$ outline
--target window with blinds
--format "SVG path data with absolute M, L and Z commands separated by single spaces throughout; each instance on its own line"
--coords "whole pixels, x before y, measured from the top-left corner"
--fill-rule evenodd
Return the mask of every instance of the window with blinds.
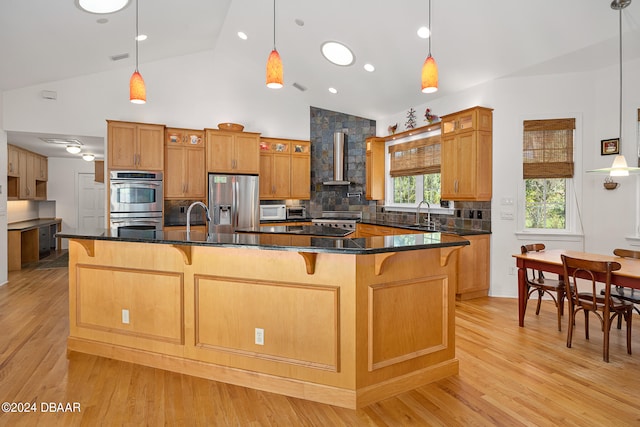
M 574 173 L 573 153 L 575 122 L 575 118 L 565 118 L 561 119 L 533 120 L 524 120 L 523 145 L 523 178 L 527 179 L 548 178 L 572 178 Z
M 440 173 L 440 168 L 441 158 L 440 135 L 430 137 L 389 146 L 390 160 L 390 176 L 395 177 L 416 175 Z

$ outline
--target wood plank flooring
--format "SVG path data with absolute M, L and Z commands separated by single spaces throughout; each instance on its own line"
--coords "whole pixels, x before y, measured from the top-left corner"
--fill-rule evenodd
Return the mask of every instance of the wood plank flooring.
M 557 331 L 554 307 L 551 302 L 544 303 L 541 315 L 536 317 L 532 309 L 527 314 L 524 328 L 517 327 L 517 303 L 515 299 L 484 298 L 457 303 L 456 330 L 460 374 L 355 411 L 92 356 L 76 353 L 67 354 L 68 314 L 67 269 L 38 270 L 31 267 L 9 274 L 9 283 L 0 287 L 0 402 L 35 403 L 37 412 L 28 413 L 0 413 L 0 426 L 94 426 L 98 425 L 257 426 L 549 426 L 640 425 L 640 322 L 636 315 L 633 336 L 633 355 L 626 354 L 623 330 L 612 330 L 610 364 L 602 362 L 602 335 L 596 321 L 591 322 L 590 341 L 584 340 L 583 323 L 579 317 L 572 350 L 565 347 L 566 333 Z M 50 401 L 62 405 L 78 403 L 81 412 L 59 413 L 42 410 Z

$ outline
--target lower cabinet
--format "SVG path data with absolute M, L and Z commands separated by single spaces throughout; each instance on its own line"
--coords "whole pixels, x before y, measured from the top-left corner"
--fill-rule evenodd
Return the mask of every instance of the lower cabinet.
M 463 248 L 460 253 L 459 265 L 458 282 L 456 290 L 456 298 L 459 300 L 471 299 L 488 295 L 490 284 L 490 234 L 476 235 L 464 236 L 464 238 L 470 241 L 470 245 Z

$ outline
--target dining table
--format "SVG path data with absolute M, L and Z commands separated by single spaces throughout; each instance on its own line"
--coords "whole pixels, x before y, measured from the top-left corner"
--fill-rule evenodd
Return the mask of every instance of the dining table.
M 599 261 L 614 261 L 620 263 L 622 269 L 612 272 L 611 284 L 629 288 L 640 289 L 640 260 L 628 258 L 624 258 L 613 255 L 608 255 L 561 249 L 553 249 L 536 252 L 529 252 L 525 254 L 514 254 L 513 257 L 516 258 L 516 265 L 518 268 L 518 302 L 519 324 L 520 327 L 524 326 L 524 319 L 526 303 L 528 296 L 528 291 L 526 283 L 526 269 L 532 269 L 556 274 L 563 276 L 564 272 L 561 255 L 565 255 L 571 257 Z M 596 280 L 603 282 L 605 281 L 604 274 L 596 275 Z

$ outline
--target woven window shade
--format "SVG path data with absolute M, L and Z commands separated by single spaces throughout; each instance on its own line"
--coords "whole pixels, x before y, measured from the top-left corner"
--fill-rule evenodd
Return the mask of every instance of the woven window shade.
M 539 120 L 524 121 L 523 156 L 523 179 L 547 178 L 572 178 L 574 173 L 573 152 L 573 138 L 575 126 L 575 119 L 561 119 Z
M 440 172 L 440 135 L 430 137 L 394 145 L 389 147 L 390 159 L 390 175 L 394 177 L 438 173 Z

